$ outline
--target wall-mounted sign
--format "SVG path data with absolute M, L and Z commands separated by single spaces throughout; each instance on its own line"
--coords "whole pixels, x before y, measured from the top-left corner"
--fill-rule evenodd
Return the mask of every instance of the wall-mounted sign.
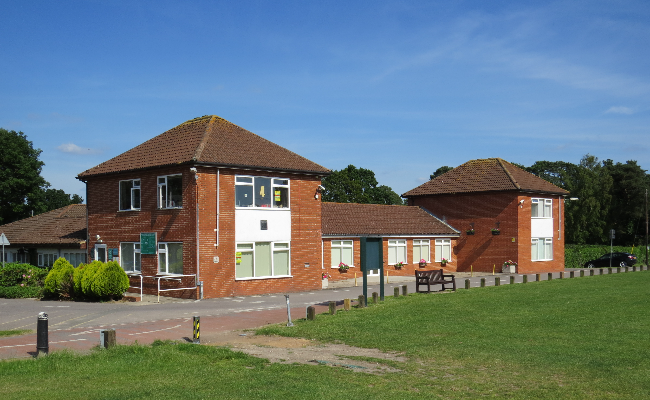
M 236 264 L 241 264 L 242 258 L 242 252 L 236 252 Z
M 157 233 L 140 233 L 140 240 L 141 254 L 156 254 L 157 246 Z

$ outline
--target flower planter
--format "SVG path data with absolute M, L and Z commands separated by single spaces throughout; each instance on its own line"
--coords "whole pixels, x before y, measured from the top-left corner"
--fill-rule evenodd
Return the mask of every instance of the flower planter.
M 324 278 L 323 280 L 322 278 L 322 289 L 327 289 L 328 287 L 328 278 Z
M 421 268 L 425 268 L 427 265 L 427 263 L 419 263 L 419 267 Z
M 500 235 L 500 231 L 492 231 L 492 235 Z
M 514 265 L 506 265 L 502 267 L 502 273 L 506 273 L 515 274 L 516 272 L 516 266 Z
M 466 234 L 469 235 L 474 235 L 475 233 L 475 231 L 473 230 L 470 230 L 466 231 Z

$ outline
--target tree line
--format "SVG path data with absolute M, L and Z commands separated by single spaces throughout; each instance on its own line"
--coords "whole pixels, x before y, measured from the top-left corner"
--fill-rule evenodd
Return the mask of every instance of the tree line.
M 76 194 L 70 195 L 59 189 L 55 189 L 40 175 L 44 164 L 39 158 L 42 150 L 34 148 L 32 143 L 23 132 L 10 131 L 0 127 L 0 225 L 16 221 L 27 217 L 56 209 L 71 204 L 78 204 L 83 202 L 82 198 Z

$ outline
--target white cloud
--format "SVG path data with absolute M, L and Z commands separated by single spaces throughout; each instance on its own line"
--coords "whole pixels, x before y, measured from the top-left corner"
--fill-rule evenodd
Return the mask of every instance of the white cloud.
M 621 114 L 630 115 L 634 113 L 634 110 L 628 107 L 620 106 L 612 106 L 607 111 L 606 109 L 605 114 L 610 114 L 608 113 L 617 114 Z
M 98 154 L 102 152 L 96 149 L 84 148 L 72 143 L 67 143 L 61 145 L 56 148 L 63 153 L 68 153 L 84 155 L 91 154 Z

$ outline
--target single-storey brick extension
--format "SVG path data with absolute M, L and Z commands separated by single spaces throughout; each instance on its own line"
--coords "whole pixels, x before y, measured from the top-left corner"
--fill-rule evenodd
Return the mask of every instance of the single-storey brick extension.
M 456 271 L 500 271 L 503 263 L 509 260 L 518 262 L 518 273 L 532 273 L 549 271 L 560 271 L 564 269 L 564 217 L 563 212 L 564 198 L 568 192 L 500 158 L 489 158 L 469 161 L 403 194 L 409 205 L 419 206 L 428 210 L 462 232 L 454 251 L 457 258 Z

